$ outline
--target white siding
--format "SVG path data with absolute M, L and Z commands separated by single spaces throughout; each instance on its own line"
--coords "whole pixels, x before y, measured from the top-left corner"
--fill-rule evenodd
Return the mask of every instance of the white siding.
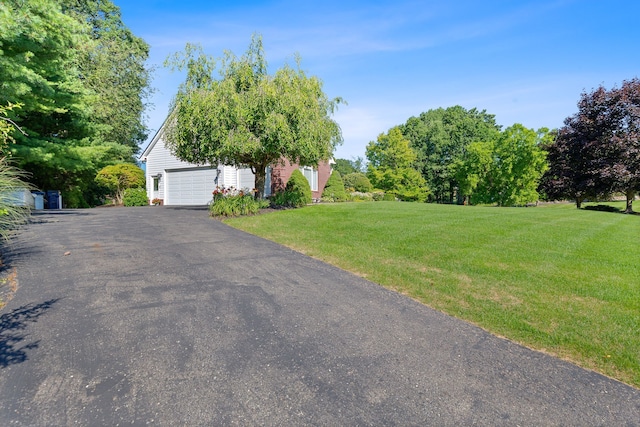
M 239 169 L 238 172 L 239 181 L 238 182 L 238 188 L 243 190 L 246 189 L 253 190 L 255 187 L 255 177 L 250 168 L 243 169 Z
M 223 168 L 221 187 L 222 186 L 228 188 L 233 187 L 238 188 L 238 178 L 237 169 L 232 167 L 227 166 Z
M 146 178 L 147 194 L 150 201 L 156 198 L 162 199 L 166 199 L 167 181 L 167 171 L 172 170 L 192 168 L 197 165 L 182 161 L 173 156 L 170 151 L 165 145 L 161 130 L 151 143 L 152 145 L 144 160 L 146 161 Z M 159 174 L 161 174 L 158 187 L 158 191 L 153 191 L 153 177 Z M 165 204 L 171 203 L 165 200 Z
M 207 204 L 212 198 L 212 193 L 216 185 L 241 189 L 253 189 L 255 185 L 255 177 L 249 168 L 241 169 L 232 166 L 218 165 L 212 168 L 209 164 L 203 165 L 197 165 L 182 161 L 176 158 L 165 145 L 162 127 L 140 157 L 146 164 L 146 179 L 147 195 L 150 202 L 154 199 L 162 199 L 166 205 L 192 204 Z M 154 177 L 159 177 L 158 190 L 154 191 Z M 270 176 L 268 176 L 265 188 L 270 191 Z

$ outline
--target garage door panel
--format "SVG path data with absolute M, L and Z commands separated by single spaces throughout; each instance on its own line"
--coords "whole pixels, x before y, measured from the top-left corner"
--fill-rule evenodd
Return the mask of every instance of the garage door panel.
M 166 204 L 173 205 L 205 205 L 211 201 L 212 197 L 212 193 L 215 188 L 216 170 L 209 168 L 193 169 L 179 171 L 173 171 L 167 172 L 167 187 Z

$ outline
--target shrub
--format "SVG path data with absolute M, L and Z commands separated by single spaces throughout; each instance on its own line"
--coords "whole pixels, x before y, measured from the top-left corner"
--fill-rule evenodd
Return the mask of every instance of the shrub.
M 385 201 L 396 201 L 396 197 L 394 193 L 385 193 L 382 200 Z
M 385 192 L 381 190 L 374 190 L 372 193 L 372 197 L 374 201 L 380 201 L 384 200 Z
M 144 206 L 148 205 L 148 201 L 146 191 L 144 188 L 130 188 L 124 190 L 123 195 L 123 205 L 128 207 L 133 206 Z
M 347 200 L 347 195 L 345 191 L 345 187 L 339 171 L 333 171 L 330 176 L 325 186 L 324 190 L 322 194 L 322 200 L 330 202 L 342 202 Z
M 293 171 L 293 172 L 287 183 L 284 191 L 276 193 L 271 199 L 274 206 L 279 207 L 293 207 L 295 208 L 304 206 L 312 202 L 311 191 L 309 183 L 302 173 L 297 169 Z
M 114 200 L 115 204 L 123 203 L 124 191 L 129 188 L 145 187 L 145 175 L 144 171 L 134 164 L 126 163 L 111 165 L 105 167 L 99 171 L 95 178 L 95 182 L 106 189 Z
M 256 200 L 252 192 L 248 190 L 239 190 L 232 188 L 216 187 L 213 193 L 213 201 L 209 208 L 211 217 L 229 217 L 247 215 L 254 215 L 261 209 L 269 206 L 269 202 L 264 200 Z
M 63 193 L 63 199 L 65 207 L 74 209 L 75 208 L 90 208 L 89 204 L 86 201 L 83 195 L 82 191 L 79 187 L 75 187 Z
M 347 188 L 352 188 L 354 191 L 366 193 L 367 192 L 372 192 L 373 186 L 370 181 L 365 174 L 357 172 L 355 173 L 351 173 L 343 177 L 344 186 Z
M 360 192 L 355 191 L 350 193 L 350 200 L 355 202 L 366 201 L 373 201 L 372 195 L 370 193 L 366 193 Z
M 270 206 L 275 208 L 286 207 L 288 206 L 288 202 L 287 193 L 284 191 L 279 191 L 269 196 Z

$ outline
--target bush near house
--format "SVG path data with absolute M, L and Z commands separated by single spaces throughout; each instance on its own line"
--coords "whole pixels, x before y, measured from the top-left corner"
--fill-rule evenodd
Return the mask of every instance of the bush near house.
M 289 207 L 296 208 L 304 206 L 312 202 L 312 195 L 309 183 L 300 170 L 296 169 L 291 175 L 287 183 L 284 191 L 276 193 L 271 199 L 272 205 L 275 207 Z
M 122 164 L 110 165 L 105 167 L 99 171 L 95 178 L 95 182 L 106 189 L 111 197 L 113 198 L 114 204 L 122 204 L 125 189 L 133 188 L 144 187 L 146 180 L 144 171 L 134 164 L 128 163 L 120 163 Z
M 339 172 L 334 170 L 331 174 L 326 184 L 322 194 L 322 201 L 333 202 L 345 202 L 348 198 L 343 181 Z
M 124 190 L 123 196 L 123 205 L 128 207 L 133 206 L 144 206 L 148 205 L 148 201 L 146 191 L 144 188 L 132 188 Z

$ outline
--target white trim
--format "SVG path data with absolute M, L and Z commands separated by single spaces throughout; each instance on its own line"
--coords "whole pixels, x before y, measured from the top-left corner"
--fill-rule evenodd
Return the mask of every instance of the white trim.
M 169 115 L 163 122 L 159 129 L 157 131 L 154 136 L 150 142 L 138 158 L 140 161 L 145 162 L 147 157 L 158 141 L 164 132 L 165 126 L 169 117 Z
M 317 168 L 315 168 L 308 166 L 300 166 L 299 169 L 303 174 L 308 181 L 310 185 L 311 191 L 318 191 L 318 172 Z

